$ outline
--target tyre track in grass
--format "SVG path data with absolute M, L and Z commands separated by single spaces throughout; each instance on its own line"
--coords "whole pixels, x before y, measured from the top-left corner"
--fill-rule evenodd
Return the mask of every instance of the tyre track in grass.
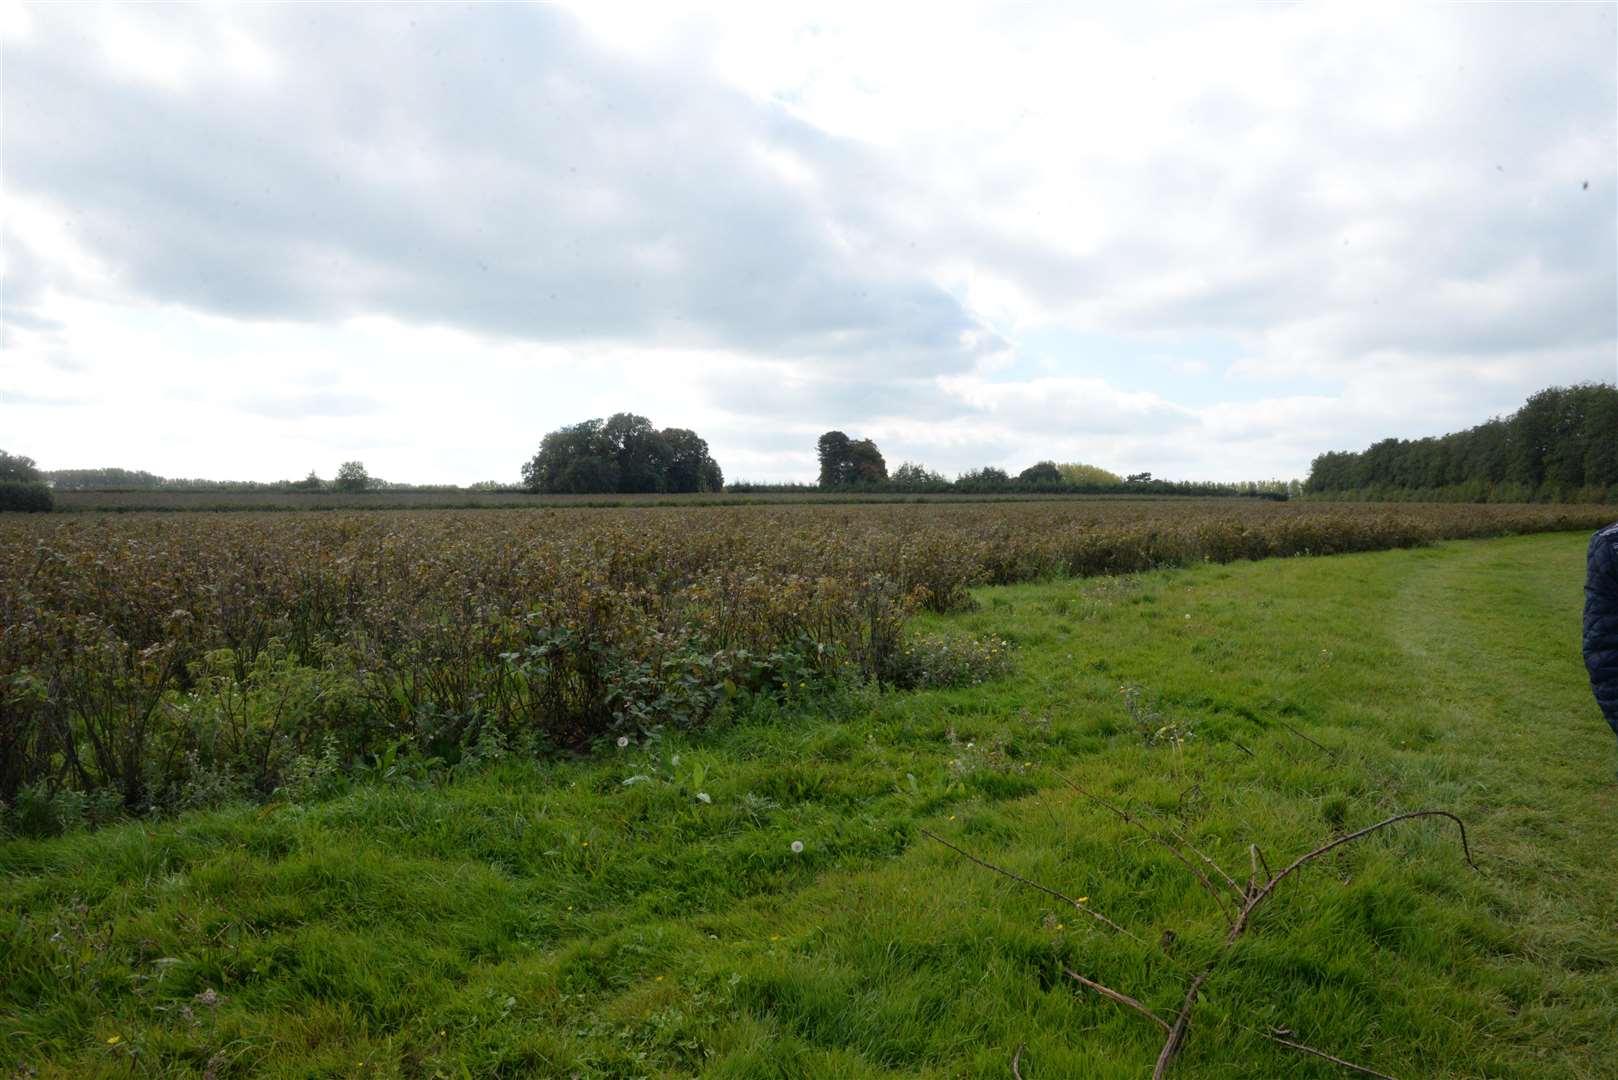
M 1545 993 L 1591 1019 L 1589 1027 L 1542 1023 L 1537 1008 L 1524 1008 L 1515 1018 L 1524 1028 L 1504 1037 L 1560 1046 L 1556 1075 L 1612 1076 L 1612 1036 L 1599 1017 L 1610 1016 L 1618 989 L 1618 881 L 1611 836 L 1618 821 L 1618 758 L 1611 733 L 1592 700 L 1579 647 L 1586 536 L 1579 533 L 1442 544 L 1444 557 L 1425 562 L 1408 577 L 1390 611 L 1389 632 L 1397 637 L 1409 662 L 1422 671 L 1426 692 L 1409 707 L 1428 711 L 1443 736 L 1431 746 L 1435 768 L 1453 775 L 1459 812 L 1472 825 L 1496 907 L 1515 928 L 1520 954 L 1543 971 Z

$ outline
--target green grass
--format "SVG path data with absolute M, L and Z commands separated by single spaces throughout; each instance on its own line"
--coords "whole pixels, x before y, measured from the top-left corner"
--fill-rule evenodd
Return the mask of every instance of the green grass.
M 1244 878 L 1251 842 L 1277 867 L 1328 837 L 1404 809 L 1444 807 L 1465 817 L 1482 872 L 1469 870 L 1447 822 L 1408 822 L 1333 853 L 1288 881 L 1208 985 L 1176 1075 L 1203 1078 L 1339 1076 L 1337 1068 L 1269 1043 L 1255 1029 L 1284 1024 L 1307 1043 L 1400 1077 L 1609 1077 L 1618 1052 L 1618 882 L 1614 741 L 1590 701 L 1576 642 L 1584 538 L 1564 534 L 983 590 L 976 612 L 921 620 L 928 631 L 1003 635 L 1017 644 L 1015 675 L 971 689 L 848 697 L 735 718 L 705 736 L 544 765 L 509 760 L 442 789 L 364 783 L 322 803 L 241 808 L 0 847 L 0 1068 L 20 1063 L 49 1076 L 285 1076 L 1004 1077 L 1020 1043 L 1025 1078 L 1145 1076 L 1162 1040 L 1145 1019 L 1063 981 L 1062 963 L 1168 1012 L 1224 934 L 1218 910 L 1171 855 L 1059 784 L 1060 774 L 1167 819 Z M 925 839 L 920 827 L 1088 902 L 1144 940 L 1130 941 Z

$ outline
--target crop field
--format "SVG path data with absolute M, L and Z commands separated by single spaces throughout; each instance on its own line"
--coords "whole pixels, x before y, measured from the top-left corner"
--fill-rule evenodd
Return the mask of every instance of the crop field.
M 908 687 L 980 680 L 1008 661 L 998 643 L 908 635 L 911 614 L 964 609 L 975 586 L 1122 573 L 1207 562 L 1400 548 L 1432 540 L 1597 526 L 1607 511 L 1598 507 L 1313 505 L 1219 500 L 1082 500 L 1013 503 L 319 514 L 14 516 L 0 523 L 0 685 L 6 686 L 6 723 L 0 731 L 0 797 L 15 828 L 52 830 L 60 821 L 212 805 L 230 798 L 267 795 L 317 771 L 348 770 L 385 757 L 449 769 L 489 747 L 585 750 L 602 739 L 697 727 L 740 700 L 811 697 L 847 680 Z

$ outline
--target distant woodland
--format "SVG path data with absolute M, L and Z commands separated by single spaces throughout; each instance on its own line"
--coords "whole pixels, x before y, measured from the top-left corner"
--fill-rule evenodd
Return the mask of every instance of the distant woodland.
M 1517 412 L 1459 432 L 1413 440 L 1386 438 L 1361 451 L 1328 452 L 1315 458 L 1303 490 L 1308 495 L 1373 500 L 1405 500 L 1517 502 L 1537 501 L 1580 502 L 1618 501 L 1618 385 L 1587 384 L 1570 387 L 1555 387 L 1536 393 Z

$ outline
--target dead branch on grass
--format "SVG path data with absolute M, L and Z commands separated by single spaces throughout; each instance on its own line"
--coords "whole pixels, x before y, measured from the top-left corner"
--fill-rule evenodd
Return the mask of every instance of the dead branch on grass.
M 1258 1031 L 1267 1039 L 1301 1052 L 1319 1057 L 1347 1069 L 1385 1080 L 1398 1080 L 1397 1077 L 1348 1061 L 1291 1039 L 1285 1038 L 1272 1032 Z
M 1101 922 L 1115 931 L 1144 945 L 1143 940 L 1100 913 L 1088 907 L 1079 900 L 1024 877 L 972 854 L 922 827 L 920 833 L 954 851 L 974 863 L 1048 895 L 1061 899 L 1075 908 Z
M 1211 961 L 1190 981 L 1172 1024 L 1137 999 L 1064 967 L 1063 972 L 1085 987 L 1148 1018 L 1166 1033 L 1153 1073 L 1153 1080 L 1165 1078 L 1189 1036 L 1192 1015 L 1202 988 L 1247 931 L 1258 908 L 1273 896 L 1280 883 L 1314 860 L 1335 849 L 1403 821 L 1426 817 L 1445 817 L 1457 825 L 1465 859 L 1474 870 L 1478 869 L 1471 853 L 1464 822 L 1450 811 L 1430 809 L 1400 813 L 1322 844 L 1299 856 L 1278 873 L 1273 873 L 1256 843 L 1248 845 L 1252 874 L 1245 890 L 1219 865 L 1170 828 L 1173 841 L 1151 830 L 1141 820 L 1064 777 L 1068 786 L 1170 849 L 1212 896 L 1216 897 L 1230 924 L 1220 948 Z M 1141 939 L 1067 895 L 986 861 L 923 828 L 920 832 L 972 862 L 1073 905 L 1139 943 Z M 1277 1034 L 1260 1032 L 1273 1041 L 1363 1074 L 1390 1080 L 1396 1079 Z M 1184 854 L 1179 845 L 1190 849 L 1216 871 L 1243 899 L 1233 919 L 1225 909 L 1225 894 Z M 1019 1079 L 1020 1046 L 1012 1062 L 1012 1072 Z
M 1283 727 L 1301 739 L 1309 743 L 1335 760 L 1338 752 L 1321 743 L 1304 733 L 1294 726 L 1284 721 L 1276 721 Z
M 1135 1010 L 1158 1024 L 1166 1033 L 1170 1031 L 1171 1025 L 1138 1000 L 1090 979 L 1064 966 L 1063 971 L 1069 976 L 1083 985 L 1112 1000 Z
M 1067 777 L 1061 777 L 1065 783 L 1080 794 L 1106 809 L 1127 823 L 1139 829 L 1156 842 L 1167 848 L 1197 879 L 1204 889 L 1217 903 L 1229 923 L 1235 918 L 1227 898 L 1202 871 L 1197 868 L 1175 843 L 1154 832 L 1142 821 L 1127 811 L 1112 804 L 1077 784 Z M 1230 882 L 1230 886 L 1241 896 L 1242 891 L 1215 862 L 1176 834 L 1177 838 Z

